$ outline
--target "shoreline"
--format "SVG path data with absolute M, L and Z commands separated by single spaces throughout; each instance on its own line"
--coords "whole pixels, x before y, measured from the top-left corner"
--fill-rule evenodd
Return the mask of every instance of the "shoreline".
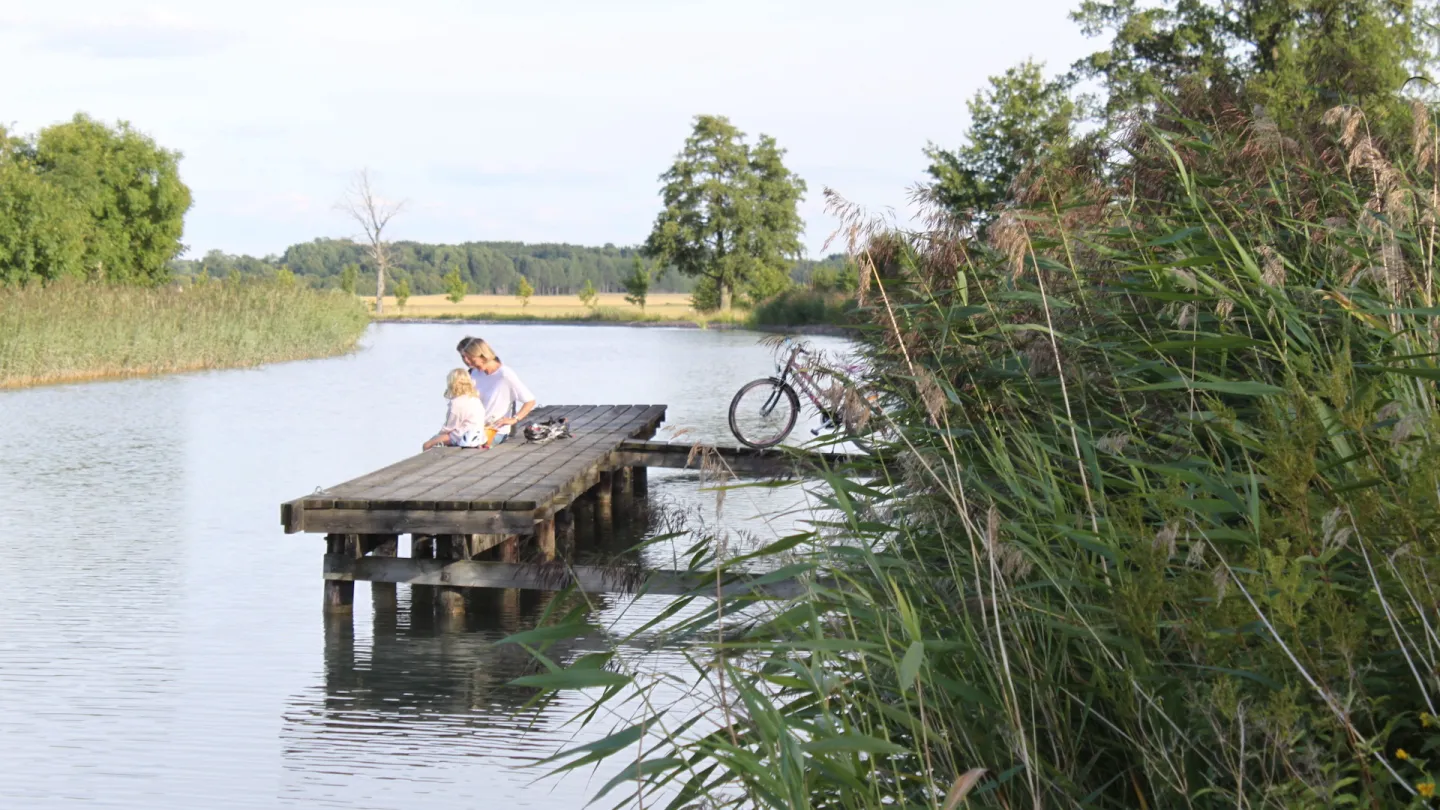
M 277 364 L 326 359 L 343 356 L 356 350 L 355 345 L 339 352 L 267 359 L 253 362 L 233 363 L 219 363 L 203 362 L 158 366 L 142 366 L 123 368 L 76 370 L 37 376 L 0 378 L 0 392 L 69 384 L 116 381 L 135 378 L 151 378 L 211 371 L 254 369 Z
M 514 318 L 488 318 L 483 316 L 471 317 L 435 317 L 389 316 L 371 317 L 371 323 L 497 325 L 544 325 L 645 328 L 672 328 L 723 331 L 747 331 L 845 337 L 852 336 L 858 328 L 827 324 L 796 325 L 792 326 L 756 325 L 734 322 L 700 323 L 690 320 L 676 320 L 662 321 L 543 318 L 520 319 Z

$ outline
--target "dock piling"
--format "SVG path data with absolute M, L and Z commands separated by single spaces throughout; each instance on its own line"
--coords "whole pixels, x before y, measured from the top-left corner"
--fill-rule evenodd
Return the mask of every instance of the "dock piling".
M 353 612 L 354 581 L 348 580 L 338 580 L 326 579 L 324 585 L 323 611 L 328 614 L 347 614 Z M 345 554 L 349 551 L 349 556 L 356 556 L 353 551 L 357 546 L 352 536 L 343 534 L 326 534 L 327 554 Z
M 535 541 L 537 556 L 544 561 L 550 561 L 556 558 L 556 522 L 553 518 L 537 523 L 535 529 Z
M 607 537 L 613 532 L 614 514 L 613 510 L 614 478 L 612 471 L 605 470 L 600 473 L 599 481 L 594 490 L 597 528 L 602 537 Z
M 392 612 L 396 610 L 398 602 L 396 585 L 392 583 L 370 583 L 371 593 L 372 609 L 377 612 Z M 398 535 L 375 535 L 371 556 L 380 557 L 398 557 Z

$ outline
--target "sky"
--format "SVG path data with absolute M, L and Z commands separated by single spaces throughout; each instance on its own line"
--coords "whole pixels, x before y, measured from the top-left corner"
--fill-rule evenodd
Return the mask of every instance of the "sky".
M 630 245 L 643 242 L 660 208 L 658 176 L 671 164 L 698 114 L 725 115 L 747 135 L 770 134 L 787 151 L 786 162 L 810 187 L 801 209 L 808 255 L 821 257 L 837 223 L 825 213 L 822 191 L 827 187 L 865 208 L 904 219 L 909 190 L 925 178 L 925 145 L 958 146 L 968 122 L 966 103 L 990 76 L 1030 57 L 1058 72 L 1102 43 L 1084 38 L 1067 14 L 1079 0 L 880 1 L 536 0 L 530 3 L 438 0 L 133 3 L 122 0 L 0 1 L 0 123 L 27 134 L 82 112 L 109 122 L 123 120 L 183 155 L 180 173 L 194 195 L 184 238 L 189 258 L 213 249 L 264 257 L 313 238 L 359 235 L 336 206 L 358 169 L 367 168 L 379 193 L 406 206 L 391 225 L 390 238 L 449 243 L 490 240 Z

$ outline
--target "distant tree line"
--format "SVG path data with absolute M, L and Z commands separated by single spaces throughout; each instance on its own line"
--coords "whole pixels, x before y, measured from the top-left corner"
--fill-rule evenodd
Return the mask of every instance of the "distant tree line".
M 182 251 L 183 216 L 191 205 L 191 193 L 178 176 L 179 153 L 161 148 L 151 139 L 122 122 L 112 127 L 81 114 L 70 121 L 48 127 L 31 137 L 16 137 L 0 126 L 0 285 L 74 277 L 153 285 L 167 280 L 170 261 Z
M 390 244 L 392 266 L 387 281 L 387 294 L 393 294 L 402 283 L 411 295 L 446 294 L 451 288 L 445 277 L 456 270 L 470 294 L 514 294 L 523 275 L 538 295 L 578 295 L 588 284 L 598 293 L 626 292 L 625 279 L 633 273 L 634 259 L 640 255 L 638 247 L 596 247 L 561 244 L 529 244 L 518 242 L 469 242 L 450 246 L 397 240 Z M 361 294 L 369 292 L 359 280 L 373 277 L 376 272 L 366 246 L 352 240 L 323 238 L 290 246 L 281 255 L 258 258 L 213 250 L 198 259 L 174 260 L 170 265 L 177 278 L 277 276 L 287 269 L 299 282 L 318 287 L 358 290 Z M 818 270 L 821 285 L 844 289 L 843 281 L 830 281 L 845 275 L 843 257 L 835 255 L 819 261 L 798 261 L 791 272 L 793 283 L 808 286 Z M 652 273 L 649 293 L 694 293 L 698 280 L 668 267 Z

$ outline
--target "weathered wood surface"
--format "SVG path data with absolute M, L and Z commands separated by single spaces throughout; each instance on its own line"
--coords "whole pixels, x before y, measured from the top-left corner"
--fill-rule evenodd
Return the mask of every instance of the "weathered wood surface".
M 355 558 L 344 554 L 326 554 L 324 561 L 324 576 L 327 583 L 363 581 L 446 587 L 515 588 L 535 590 L 560 590 L 571 585 L 587 593 L 716 596 L 717 584 L 715 573 L 564 565 L 560 563 L 541 563 L 527 564 L 485 561 L 456 561 L 378 557 Z M 756 575 L 726 572 L 720 580 L 720 591 L 726 595 L 752 592 L 757 596 L 784 599 L 801 595 L 807 586 L 792 579 L 764 582 Z
M 697 446 L 693 444 L 627 440 L 620 444 L 610 460 L 613 467 L 701 469 L 708 456 L 712 465 L 737 474 L 782 476 L 801 473 L 808 469 L 838 467 L 864 456 L 782 448 L 759 449 L 733 446 Z
M 440 447 L 403 460 L 382 469 L 281 505 L 281 519 L 287 533 L 302 532 L 392 534 L 417 532 L 429 534 L 530 534 L 536 522 L 547 519 L 599 481 L 612 467 L 613 452 L 626 440 L 651 438 L 667 411 L 664 405 L 621 405 L 617 406 L 550 406 L 537 409 L 511 432 L 513 438 L 488 450 Z M 569 419 L 573 437 L 536 445 L 523 441 L 523 424 L 564 416 Z

